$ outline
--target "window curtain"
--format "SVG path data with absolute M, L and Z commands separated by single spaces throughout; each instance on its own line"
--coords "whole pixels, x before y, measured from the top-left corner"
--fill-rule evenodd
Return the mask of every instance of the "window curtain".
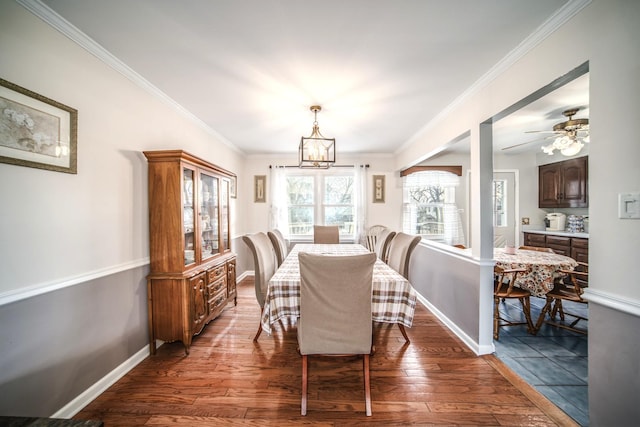
M 289 239 L 288 209 L 286 174 L 285 168 L 276 166 L 272 166 L 270 170 L 270 194 L 272 195 L 271 199 L 269 225 L 270 229 L 276 229 L 280 230 L 285 238 Z
M 354 165 L 354 187 L 355 207 L 354 220 L 355 224 L 354 235 L 354 242 L 364 244 L 365 235 L 366 211 L 366 200 L 368 176 L 367 169 L 364 165 Z

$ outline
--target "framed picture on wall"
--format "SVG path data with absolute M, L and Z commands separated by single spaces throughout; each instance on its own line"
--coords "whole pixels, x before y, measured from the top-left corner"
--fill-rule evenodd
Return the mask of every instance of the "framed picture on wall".
M 254 203 L 266 203 L 266 175 L 259 175 L 254 177 Z
M 237 198 L 237 177 L 234 175 L 230 177 L 230 197 L 233 198 Z
M 2 79 L 0 79 L 0 162 L 16 165 L 75 174 L 77 173 L 77 110 Z
M 385 203 L 385 175 L 373 175 L 373 203 Z

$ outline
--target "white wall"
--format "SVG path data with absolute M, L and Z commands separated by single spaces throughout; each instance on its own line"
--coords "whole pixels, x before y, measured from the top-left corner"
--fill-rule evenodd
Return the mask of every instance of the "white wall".
M 119 270 L 148 263 L 147 169 L 142 150 L 183 149 L 234 172 L 242 172 L 242 156 L 164 101 L 151 95 L 64 36 L 12 1 L 1 1 L 0 6 L 0 74 L 4 79 L 78 110 L 78 174 L 74 175 L 0 163 L 0 199 L 2 203 L 0 259 L 0 295 L 31 288 L 42 287 L 113 269 Z

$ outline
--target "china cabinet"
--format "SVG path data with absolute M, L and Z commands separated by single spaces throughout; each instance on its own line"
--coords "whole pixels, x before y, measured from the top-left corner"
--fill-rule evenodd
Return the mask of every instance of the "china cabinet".
M 157 338 L 164 341 L 182 341 L 188 354 L 193 336 L 201 332 L 205 325 L 218 316 L 230 300 L 237 304 L 236 295 L 235 255 L 230 251 L 230 214 L 229 191 L 230 180 L 233 174 L 206 161 L 180 150 L 144 151 L 148 164 L 150 272 L 147 278 L 150 346 L 151 353 L 155 354 Z
M 560 208 L 564 207 L 579 208 L 588 208 L 588 156 L 553 163 L 539 166 L 539 208 Z

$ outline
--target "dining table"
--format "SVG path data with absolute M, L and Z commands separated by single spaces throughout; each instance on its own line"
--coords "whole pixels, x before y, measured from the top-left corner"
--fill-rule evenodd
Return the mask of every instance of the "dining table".
M 285 320 L 296 322 L 300 315 L 300 273 L 298 256 L 300 252 L 337 256 L 345 256 L 369 253 L 368 249 L 359 244 L 296 244 L 269 281 L 261 318 L 262 329 L 270 334 L 274 323 Z M 409 281 L 381 260 L 377 259 L 373 268 L 372 291 L 372 318 L 373 322 L 390 323 L 399 323 L 406 327 L 412 326 L 417 294 Z M 345 290 L 345 297 L 348 297 L 348 290 Z
M 504 248 L 494 248 L 494 260 L 497 266 L 507 269 L 525 269 L 525 272 L 518 274 L 514 285 L 523 289 L 529 290 L 533 296 L 543 297 L 554 288 L 554 280 L 562 275 L 561 270 L 572 270 L 578 265 L 577 261 L 570 257 L 550 252 L 544 252 L 532 250 L 517 249 L 511 253 Z

